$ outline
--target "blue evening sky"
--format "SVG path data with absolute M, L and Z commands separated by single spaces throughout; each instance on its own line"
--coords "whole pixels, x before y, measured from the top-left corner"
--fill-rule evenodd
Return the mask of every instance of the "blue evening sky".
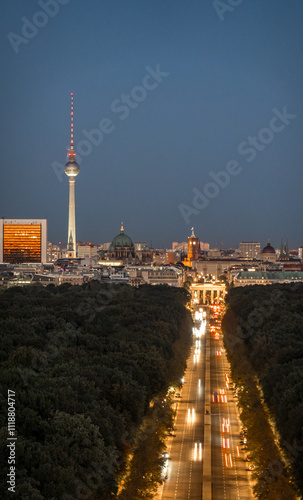
M 54 243 L 66 241 L 68 212 L 68 179 L 62 171 L 70 135 L 70 92 L 74 92 L 74 137 L 81 169 L 76 181 L 76 213 L 77 239 L 97 243 L 109 241 L 119 232 L 120 222 L 124 222 L 125 231 L 135 241 L 152 242 L 154 247 L 170 247 L 172 241 L 185 241 L 193 225 L 201 241 L 231 247 L 248 240 L 260 241 L 262 246 L 269 240 L 278 247 L 282 237 L 288 237 L 291 248 L 302 243 L 303 127 L 303 5 L 301 0 L 131 0 L 9 0 L 1 4 L 1 154 L 0 216 L 8 218 L 48 218 L 48 240 Z M 94 145 L 85 137 L 94 129 L 100 129 L 100 121 L 106 131 L 93 136 Z M 227 172 L 232 164 L 234 176 Z

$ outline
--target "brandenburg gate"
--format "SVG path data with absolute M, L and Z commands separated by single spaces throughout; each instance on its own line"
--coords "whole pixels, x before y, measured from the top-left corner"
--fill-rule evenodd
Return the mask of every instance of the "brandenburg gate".
M 226 287 L 224 283 L 220 282 L 207 282 L 205 283 L 192 283 L 191 287 L 192 301 L 192 305 L 199 305 L 222 304 L 225 298 L 226 292 Z

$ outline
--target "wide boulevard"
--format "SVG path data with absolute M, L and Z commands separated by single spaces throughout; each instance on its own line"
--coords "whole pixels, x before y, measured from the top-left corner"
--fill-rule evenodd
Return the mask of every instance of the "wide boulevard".
M 241 426 L 236 405 L 236 401 L 223 344 L 219 320 L 214 327 L 209 325 L 209 314 L 220 314 L 219 308 L 207 309 L 207 320 L 205 310 L 197 311 L 195 315 L 195 327 L 193 331 L 193 343 L 180 396 L 176 393 L 175 404 L 177 409 L 174 435 L 169 438 L 167 449 L 169 456 L 166 469 L 166 480 L 158 495 L 160 500 L 229 500 L 249 500 L 253 498 L 251 492 L 249 462 L 245 461 L 248 451 L 240 436 Z

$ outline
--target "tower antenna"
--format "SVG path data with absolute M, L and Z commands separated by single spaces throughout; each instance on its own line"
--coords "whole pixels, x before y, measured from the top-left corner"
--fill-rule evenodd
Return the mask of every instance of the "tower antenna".
M 73 93 L 71 93 L 71 149 L 74 149 L 73 144 L 74 144 L 73 141 Z
M 70 149 L 68 149 L 68 160 L 72 162 L 75 162 L 76 160 L 76 151 L 74 150 L 74 146 L 73 127 L 74 127 L 73 120 L 73 93 L 71 93 L 71 132 Z

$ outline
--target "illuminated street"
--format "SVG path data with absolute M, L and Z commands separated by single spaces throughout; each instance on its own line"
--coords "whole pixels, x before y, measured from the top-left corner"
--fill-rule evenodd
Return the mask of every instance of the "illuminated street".
M 235 400 L 233 396 L 232 383 L 229 376 L 228 365 L 219 328 L 209 327 L 209 319 L 202 318 L 202 310 L 195 315 L 196 322 L 193 331 L 193 344 L 181 393 L 181 398 L 176 398 L 177 409 L 175 437 L 171 437 L 168 443 L 167 479 L 162 490 L 161 499 L 191 500 L 210 499 L 220 500 L 232 498 L 244 500 L 252 498 L 249 485 L 249 477 L 250 473 L 247 469 L 247 464 L 244 460 L 246 452 L 240 448 L 240 425 L 238 420 Z

